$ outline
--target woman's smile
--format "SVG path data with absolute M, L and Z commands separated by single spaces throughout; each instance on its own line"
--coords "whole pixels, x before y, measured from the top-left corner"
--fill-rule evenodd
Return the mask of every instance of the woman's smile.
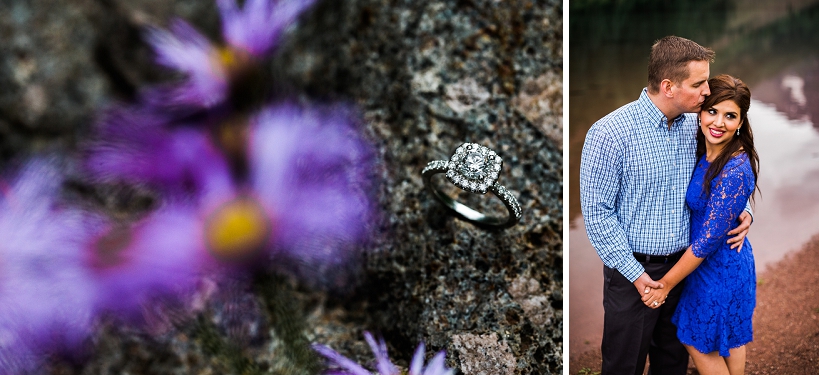
M 724 130 L 718 130 L 713 128 L 709 128 L 710 135 L 716 138 L 722 137 L 725 132 Z

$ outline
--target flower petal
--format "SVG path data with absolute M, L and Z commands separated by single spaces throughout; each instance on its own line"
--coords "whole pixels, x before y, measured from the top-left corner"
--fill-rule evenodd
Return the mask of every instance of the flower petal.
M 259 198 L 276 217 L 275 247 L 284 250 L 286 255 L 298 260 L 308 269 L 312 267 L 340 268 L 332 266 L 345 262 L 350 256 L 350 248 L 366 239 L 369 221 L 373 218 L 373 207 L 369 193 L 369 173 L 372 166 L 372 153 L 369 147 L 353 129 L 348 119 L 336 112 L 323 113 L 318 108 L 302 109 L 289 105 L 266 108 L 252 120 L 249 155 L 251 171 L 251 183 Z
M 313 349 L 320 353 L 330 361 L 333 365 L 341 367 L 350 372 L 351 375 L 371 375 L 371 373 L 358 364 L 326 346 L 318 344 L 314 344 Z M 346 374 L 344 373 L 334 372 L 338 374 Z
M 378 340 L 378 343 L 369 332 L 365 331 L 364 333 L 366 341 L 367 341 L 376 358 L 376 365 L 377 369 L 381 375 L 397 375 L 399 374 L 397 369 L 391 362 L 388 356 L 386 344 L 383 338 Z
M 152 112 L 148 108 L 130 107 L 115 107 L 107 112 L 99 122 L 99 138 L 92 142 L 87 149 L 84 164 L 87 171 L 94 177 L 105 180 L 117 180 L 138 184 L 145 184 L 159 189 L 169 195 L 182 195 L 197 194 L 204 196 L 213 192 L 224 192 L 232 184 L 226 163 L 220 152 L 212 143 L 207 135 L 200 131 L 185 127 L 167 130 L 165 120 Z
M 42 356 L 50 352 L 76 353 L 90 334 L 93 320 L 92 311 L 95 288 L 90 276 L 83 267 L 82 249 L 95 229 L 89 215 L 77 210 L 62 207 L 57 204 L 60 188 L 64 179 L 56 164 L 47 160 L 35 159 L 24 166 L 11 186 L 5 192 L 4 199 L 0 199 L 0 298 L 0 371 L 6 367 L 24 373 L 39 362 Z
M 168 205 L 148 216 L 132 227 L 122 229 L 126 232 L 123 243 L 115 243 L 118 247 L 103 249 L 99 242 L 95 242 L 88 250 L 95 272 L 96 281 L 100 286 L 98 305 L 99 310 L 113 312 L 127 320 L 141 323 L 143 308 L 160 297 L 183 301 L 194 292 L 198 281 L 207 269 L 210 259 L 204 246 L 201 221 L 194 209 L 178 205 Z
M 422 375 L 421 372 L 423 370 L 425 350 L 425 346 L 423 342 L 421 342 L 415 352 L 411 363 L 409 369 L 409 375 Z
M 171 102 L 167 105 L 181 105 L 185 104 L 196 105 L 203 107 L 211 107 L 223 101 L 227 95 L 228 88 L 227 75 L 221 65 L 214 62 L 215 50 L 208 40 L 186 22 L 180 19 L 175 19 L 171 25 L 171 31 L 167 31 L 156 28 L 149 28 L 146 33 L 147 42 L 152 46 L 157 55 L 157 63 L 186 74 L 187 78 L 183 83 L 168 87 L 164 96 Z
M 436 354 L 430 362 L 423 373 L 423 375 L 453 375 L 454 370 L 446 368 L 445 363 L 445 352 L 441 351 Z
M 243 9 L 238 9 L 235 0 L 216 0 L 222 19 L 223 36 L 232 45 L 243 49 L 257 57 L 262 57 L 279 44 L 279 36 L 286 27 L 295 21 L 302 12 L 313 4 L 315 0 L 246 0 Z

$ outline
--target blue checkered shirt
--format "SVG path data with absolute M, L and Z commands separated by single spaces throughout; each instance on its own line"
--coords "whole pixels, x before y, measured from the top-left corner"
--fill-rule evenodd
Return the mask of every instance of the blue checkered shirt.
M 581 206 L 588 237 L 605 265 L 617 270 L 633 283 L 645 270 L 633 256 L 633 252 L 651 255 L 667 255 L 687 249 L 690 239 L 690 213 L 685 202 L 685 195 L 696 161 L 696 134 L 698 127 L 696 114 L 688 113 L 674 118 L 670 129 L 667 118 L 649 99 L 645 88 L 638 99 L 623 106 L 596 122 L 588 131 L 582 153 L 580 173 Z

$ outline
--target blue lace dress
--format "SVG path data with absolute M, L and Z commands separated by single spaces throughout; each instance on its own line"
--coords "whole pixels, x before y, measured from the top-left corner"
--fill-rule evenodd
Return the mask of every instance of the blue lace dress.
M 727 232 L 737 226 L 736 219 L 743 211 L 755 185 L 755 180 L 747 154 L 741 153 L 728 161 L 719 175 L 712 181 L 710 196 L 705 196 L 703 180 L 710 163 L 703 157 L 698 161 L 686 194 L 686 202 L 691 210 L 691 242 L 693 254 L 705 260 L 686 278 L 679 304 L 672 319 L 678 330 L 678 337 L 682 343 L 692 346 L 702 353 L 718 351 L 720 356 L 729 356 L 729 349 L 736 348 L 752 341 L 752 317 L 755 306 L 756 278 L 754 261 L 751 245 L 746 238 L 740 254 L 727 243 Z

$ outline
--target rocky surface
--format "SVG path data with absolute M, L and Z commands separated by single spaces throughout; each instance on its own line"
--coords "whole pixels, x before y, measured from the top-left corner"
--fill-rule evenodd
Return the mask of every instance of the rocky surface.
M 366 364 L 373 358 L 360 335 L 365 329 L 383 334 L 395 361 L 405 367 L 419 340 L 427 342 L 427 355 L 446 349 L 448 365 L 467 375 L 489 373 L 484 365 L 502 366 L 504 374 L 553 374 L 562 372 L 563 291 L 562 210 L 562 6 L 560 1 L 492 0 L 411 1 L 353 0 L 320 2 L 290 33 L 271 67 L 281 93 L 298 96 L 303 100 L 337 100 L 358 103 L 365 121 L 364 132 L 377 147 L 380 163 L 374 174 L 380 179 L 379 204 L 384 214 L 373 224 L 374 234 L 357 281 L 349 289 L 315 292 L 299 286 L 285 301 L 306 314 L 304 333 L 309 340 L 323 343 Z M 138 36 L 144 24 L 165 24 L 174 15 L 187 19 L 213 37 L 218 36 L 218 17 L 211 2 L 138 0 L 86 0 L 71 2 L 10 0 L 0 3 L 0 155 L 4 160 L 51 147 L 69 151 L 82 142 L 96 111 L 115 100 L 130 100 L 142 86 L 170 77 L 150 63 L 150 53 Z M 444 160 L 463 142 L 476 142 L 494 149 L 505 161 L 499 180 L 518 198 L 524 212 L 521 223 L 507 230 L 483 230 L 456 218 L 425 191 L 420 172 L 429 160 Z M 221 364 L 205 355 L 192 330 L 169 329 L 149 335 L 109 326 L 93 342 L 97 349 L 88 359 L 55 366 L 54 373 L 215 373 Z M 277 359 L 282 350 L 276 330 L 248 322 L 245 353 L 257 359 L 269 373 L 287 373 L 288 366 Z M 460 200 L 501 214 L 504 208 L 495 197 L 459 193 Z M 249 304 L 240 321 L 257 322 L 262 309 Z M 433 180 L 445 188 L 443 177 Z

